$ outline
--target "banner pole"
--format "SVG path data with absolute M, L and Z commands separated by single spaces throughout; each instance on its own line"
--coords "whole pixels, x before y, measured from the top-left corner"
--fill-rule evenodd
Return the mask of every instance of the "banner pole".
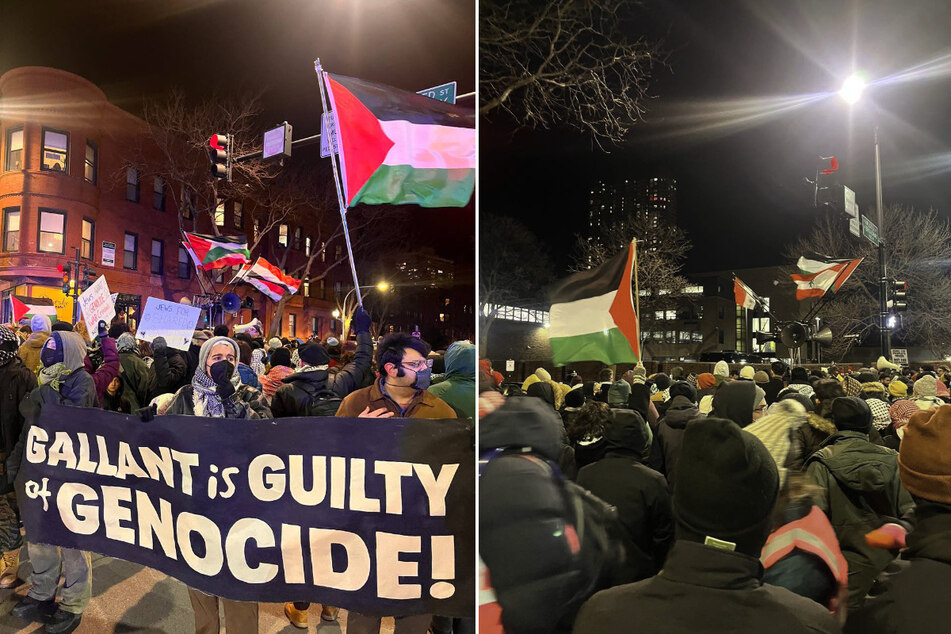
M 362 296 L 355 266 L 346 217 L 347 208 L 344 199 L 334 148 L 334 143 L 336 139 L 336 134 L 331 134 L 328 143 L 334 178 L 343 232 L 345 239 L 351 271 L 358 303 L 362 308 Z M 323 114 L 329 114 L 325 91 L 323 70 L 319 58 L 314 61 L 315 70 L 317 74 L 323 110 Z
M 635 301 L 635 315 L 637 328 L 638 350 L 638 362 L 641 362 L 642 353 L 641 355 L 643 343 L 640 339 L 641 335 L 641 319 L 639 307 L 639 292 L 638 269 L 637 259 L 636 238 L 632 240 L 632 245 L 634 273 Z

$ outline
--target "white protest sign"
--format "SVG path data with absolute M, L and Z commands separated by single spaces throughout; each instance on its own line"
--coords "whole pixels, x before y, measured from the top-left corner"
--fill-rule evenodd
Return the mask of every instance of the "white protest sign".
M 94 337 L 98 330 L 98 323 L 101 319 L 108 325 L 116 315 L 115 307 L 104 275 L 101 276 L 80 295 L 77 300 L 90 337 Z
M 506 372 L 511 372 L 515 371 L 515 360 L 508 359 L 510 360 L 506 360 L 506 364 L 505 369 Z
M 184 351 L 188 350 L 195 329 L 201 314 L 201 308 L 164 300 L 153 297 L 148 297 L 136 335 L 137 339 L 151 342 L 157 337 L 162 336 L 166 341 L 168 346 Z
M 908 358 L 907 349 L 893 348 L 892 351 L 892 362 L 904 366 L 908 366 Z

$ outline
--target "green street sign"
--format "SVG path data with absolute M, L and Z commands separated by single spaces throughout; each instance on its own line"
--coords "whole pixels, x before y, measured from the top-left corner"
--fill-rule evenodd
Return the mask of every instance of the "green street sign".
M 452 81 L 441 85 L 419 91 L 417 93 L 437 100 L 446 102 L 451 104 L 455 104 L 456 94 L 456 82 Z
M 870 220 L 866 216 L 862 216 L 862 233 L 873 245 L 878 246 L 879 242 L 878 227 Z

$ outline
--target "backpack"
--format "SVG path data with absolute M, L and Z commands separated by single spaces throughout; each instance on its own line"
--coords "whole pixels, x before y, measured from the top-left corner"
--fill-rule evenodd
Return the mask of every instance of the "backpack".
M 503 612 L 503 621 L 511 631 L 569 631 L 582 604 L 595 593 L 618 583 L 620 570 L 625 559 L 623 532 L 616 509 L 577 484 L 565 478 L 555 463 L 531 452 L 530 448 L 522 449 L 494 449 L 480 458 L 479 474 L 482 479 L 489 464 L 495 461 L 521 459 L 530 461 L 538 467 L 536 471 L 540 487 L 555 486 L 563 502 L 561 518 L 563 529 L 555 532 L 555 541 L 546 545 L 552 550 L 550 558 L 539 552 L 539 560 L 561 561 L 563 567 L 528 585 L 505 587 L 507 575 L 502 570 L 490 571 Z M 493 555 L 487 551 L 482 558 L 488 561 Z
M 301 416 L 334 417 L 343 399 L 332 390 L 326 388 L 315 393 L 309 402 L 305 404 Z

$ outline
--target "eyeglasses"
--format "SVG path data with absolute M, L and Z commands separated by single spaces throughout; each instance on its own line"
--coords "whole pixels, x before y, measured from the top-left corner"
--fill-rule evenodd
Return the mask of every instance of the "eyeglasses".
M 422 360 L 418 360 L 414 362 L 406 363 L 401 364 L 402 367 L 409 369 L 413 371 L 420 371 L 426 368 L 431 368 L 433 364 L 433 360 L 429 359 Z

